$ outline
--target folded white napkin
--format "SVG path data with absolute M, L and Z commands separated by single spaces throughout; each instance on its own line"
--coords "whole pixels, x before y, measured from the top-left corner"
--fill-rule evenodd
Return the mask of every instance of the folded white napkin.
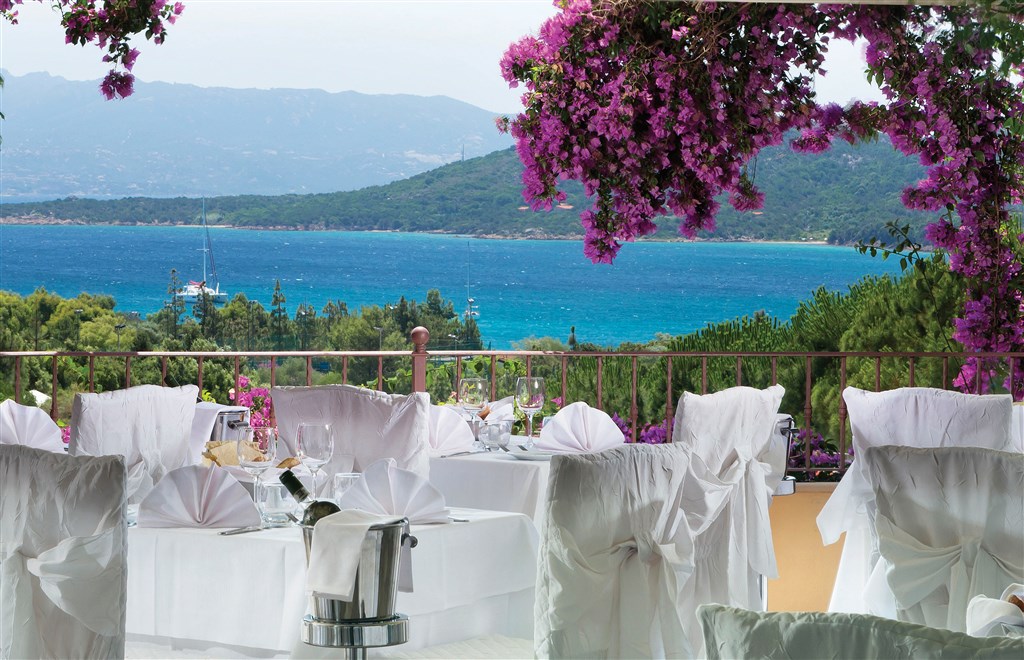
M 983 596 L 975 596 L 969 603 L 967 610 L 966 632 L 970 635 L 978 637 L 1004 635 L 1007 628 L 1014 630 L 1017 635 L 1024 636 L 1024 611 L 1007 601 L 1012 594 L 1024 600 L 1024 584 L 1012 584 L 1005 590 L 1000 598 L 996 599 Z
M 608 414 L 581 402 L 575 402 L 561 409 L 552 417 L 546 419 L 535 447 L 539 450 L 569 452 L 598 452 L 624 444 L 625 440 L 624 435 Z
M 469 450 L 473 447 L 474 438 L 472 430 L 459 412 L 452 407 L 448 406 L 431 405 L 430 412 L 428 441 L 430 445 L 430 454 L 434 456 L 443 455 Z
M 0 444 L 16 444 L 54 452 L 63 453 L 65 449 L 60 429 L 54 421 L 40 408 L 18 404 L 12 400 L 0 401 Z
M 490 411 L 486 418 L 487 422 L 491 423 L 498 421 L 514 420 L 515 412 L 514 396 L 509 396 L 490 403 L 489 406 Z
M 255 504 L 244 487 L 225 470 L 213 466 L 207 467 L 195 465 L 179 468 L 170 472 L 161 479 L 140 503 L 138 517 L 138 527 L 240 527 L 260 525 L 261 518 Z
M 358 509 L 375 514 L 405 516 L 413 524 L 449 522 L 444 496 L 425 479 L 414 472 L 398 468 L 394 459 L 383 459 L 370 465 L 364 472 L 362 478 L 354 484 L 342 495 L 339 505 L 342 509 Z
M 320 519 L 313 528 L 313 536 L 306 579 L 306 589 L 314 594 L 344 601 L 352 600 L 362 543 L 370 526 L 395 522 L 400 516 L 376 514 L 352 509 L 338 512 Z

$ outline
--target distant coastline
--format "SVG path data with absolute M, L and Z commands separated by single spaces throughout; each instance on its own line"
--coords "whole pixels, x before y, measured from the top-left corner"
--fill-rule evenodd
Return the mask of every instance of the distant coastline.
M 555 234 L 539 230 L 529 230 L 525 233 L 513 234 L 469 234 L 453 231 L 430 230 L 417 232 L 386 229 L 340 229 L 334 228 L 278 225 L 237 227 L 229 224 L 210 224 L 211 229 L 236 229 L 246 231 L 274 231 L 289 232 L 322 231 L 345 233 L 353 232 L 370 233 L 443 235 L 448 236 L 465 236 L 469 238 L 489 240 L 513 240 L 578 241 L 583 238 L 583 234 Z M 61 219 L 37 216 L 0 216 L 0 226 L 94 226 L 117 227 L 200 227 L 200 224 L 186 223 L 144 222 L 127 223 L 121 222 L 90 222 L 73 219 Z M 820 240 L 773 240 L 734 238 L 724 239 L 712 237 L 689 239 L 679 236 L 656 236 L 637 239 L 644 242 L 703 242 L 726 243 L 756 243 L 790 245 L 843 245 Z

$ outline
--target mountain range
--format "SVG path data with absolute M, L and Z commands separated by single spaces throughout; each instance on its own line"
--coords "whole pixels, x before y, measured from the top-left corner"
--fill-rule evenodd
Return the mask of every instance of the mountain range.
M 490 112 L 448 98 L 325 92 L 313 90 L 236 90 L 141 82 L 133 96 L 118 102 L 103 101 L 94 83 L 71 82 L 43 74 L 5 77 L 0 178 L 0 218 L 6 221 L 141 224 L 192 224 L 200 222 L 203 196 L 210 223 L 259 228 L 424 231 L 503 237 L 576 237 L 582 234 L 578 213 L 591 203 L 574 181 L 563 186 L 569 198 L 551 212 L 529 212 L 521 195 L 522 167 L 507 137 L 496 132 Z M 703 237 L 730 240 L 825 240 L 844 244 L 884 235 L 887 221 L 910 225 L 915 238 L 932 215 L 907 211 L 900 202 L 900 193 L 926 174 L 916 159 L 899 154 L 885 138 L 856 145 L 840 143 L 821 155 L 797 154 L 785 145 L 764 149 L 750 168 L 767 199 L 761 211 L 737 213 L 723 201 L 716 231 Z M 659 237 L 677 237 L 677 218 L 660 218 Z
M 135 93 L 127 99 L 107 101 L 98 92 L 98 81 L 78 82 L 39 73 L 17 76 L 3 72 L 4 86 L 0 89 L 2 180 L 3 202 L 61 198 L 71 196 L 103 199 L 142 195 L 156 197 L 256 194 L 272 195 L 345 191 L 399 180 L 463 158 L 480 156 L 512 145 L 510 138 L 497 132 L 492 112 L 444 96 L 369 95 L 352 92 L 330 93 L 321 90 L 204 88 L 182 84 L 136 82 Z

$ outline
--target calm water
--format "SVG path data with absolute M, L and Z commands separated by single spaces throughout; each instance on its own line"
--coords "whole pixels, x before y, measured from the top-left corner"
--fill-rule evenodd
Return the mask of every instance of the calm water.
M 760 310 L 787 319 L 818 285 L 841 291 L 865 275 L 899 271 L 897 264 L 863 256 L 851 248 L 808 245 L 699 243 L 643 243 L 624 246 L 614 266 L 595 266 L 584 258 L 580 241 L 505 241 L 419 234 L 252 231 L 210 228 L 222 291 L 241 293 L 269 308 L 275 281 L 280 279 L 291 315 L 299 303 L 309 303 L 319 310 L 329 299 L 346 301 L 351 309 L 397 301 L 400 296 L 424 301 L 428 289 L 436 288 L 461 311 L 466 307 L 467 281 L 480 313 L 478 321 L 485 341 L 497 348 L 509 348 L 512 342 L 528 336 L 553 336 L 565 341 L 573 324 L 579 340 L 603 344 L 649 340 L 658 332 L 681 334 Z M 155 312 L 166 301 L 170 270 L 176 267 L 182 280 L 202 278 L 201 227 L 0 226 L 0 288 L 26 295 L 40 286 L 69 298 L 83 291 L 114 295 L 120 311 Z

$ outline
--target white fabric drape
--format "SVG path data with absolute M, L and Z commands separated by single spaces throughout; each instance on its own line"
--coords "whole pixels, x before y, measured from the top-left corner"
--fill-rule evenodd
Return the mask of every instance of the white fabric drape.
M 875 507 L 872 511 L 876 549 L 880 556 L 869 578 L 866 590 L 872 613 L 959 632 L 965 631 L 967 606 L 974 595 L 997 596 L 1007 584 L 1024 581 L 1024 454 L 1003 452 L 974 447 L 916 448 L 886 446 L 870 448 L 861 456 L 874 480 Z
M 0 445 L 0 611 L 0 658 L 115 658 L 123 656 L 126 606 L 125 469 L 121 457 L 73 457 L 23 446 Z
M 686 637 L 685 605 L 678 602 L 680 588 L 693 571 L 693 547 L 683 515 L 689 462 L 687 453 L 676 446 L 627 445 L 599 453 L 568 454 L 552 458 L 547 515 L 542 527 L 535 611 L 535 649 L 538 657 L 658 657 L 662 658 L 691 657 L 692 647 Z
M 1009 635 L 1024 638 L 1024 612 L 1013 603 L 1008 601 L 1010 597 L 1024 598 L 1024 584 L 1015 583 L 1008 586 L 997 599 L 982 595 L 973 597 L 968 605 L 966 631 L 969 635 L 983 637 L 988 636 Z
M 394 458 L 400 467 L 429 478 L 429 395 L 423 392 L 406 395 L 389 394 L 348 385 L 331 385 L 314 387 L 275 387 L 270 391 L 281 440 L 293 456 L 296 450 L 296 431 L 300 422 L 324 423 L 331 424 L 334 435 L 334 457 L 322 469 L 328 475 L 343 471 L 337 464 L 348 457 L 354 457 L 354 470 L 360 472 L 376 461 L 385 458 Z
M 81 393 L 75 395 L 71 416 L 69 454 L 94 456 L 119 455 L 124 456 L 128 477 L 127 491 L 130 505 L 138 504 L 159 480 L 170 471 L 191 463 L 189 452 L 189 441 L 199 390 L 197 386 L 163 387 L 152 385 L 142 385 L 126 389 L 95 394 Z
M 869 392 L 848 386 L 842 394 L 849 412 L 855 459 L 816 518 L 823 542 L 827 545 L 836 542 L 843 533 L 847 533 L 829 611 L 870 612 L 864 596 L 864 577 L 872 572 L 874 564 L 868 541 L 871 533 L 868 512 L 872 504 L 872 476 L 858 458 L 870 447 L 892 445 L 917 447 L 970 446 L 1009 451 L 1015 449 L 1010 434 L 1012 400 L 1009 395 L 974 395 L 929 388 L 903 388 L 882 392 Z
M 39 407 L 21 405 L 12 400 L 4 400 L 0 405 L 0 444 L 15 444 L 33 447 L 53 452 L 63 453 L 65 448 L 61 436 L 60 427 Z
M 691 515 L 691 532 L 695 539 L 697 561 L 694 579 L 687 587 L 687 598 L 698 603 L 717 602 L 753 609 L 763 609 L 760 584 L 761 577 L 778 577 L 768 509 L 778 480 L 767 457 L 774 452 L 772 440 L 777 423 L 777 414 L 785 389 L 777 384 L 764 390 L 745 387 L 737 387 L 702 396 L 687 392 L 680 398 L 673 433 L 674 442 L 691 453 L 691 470 L 705 492 L 725 492 L 726 502 L 723 510 L 709 509 L 710 517 L 699 518 Z

